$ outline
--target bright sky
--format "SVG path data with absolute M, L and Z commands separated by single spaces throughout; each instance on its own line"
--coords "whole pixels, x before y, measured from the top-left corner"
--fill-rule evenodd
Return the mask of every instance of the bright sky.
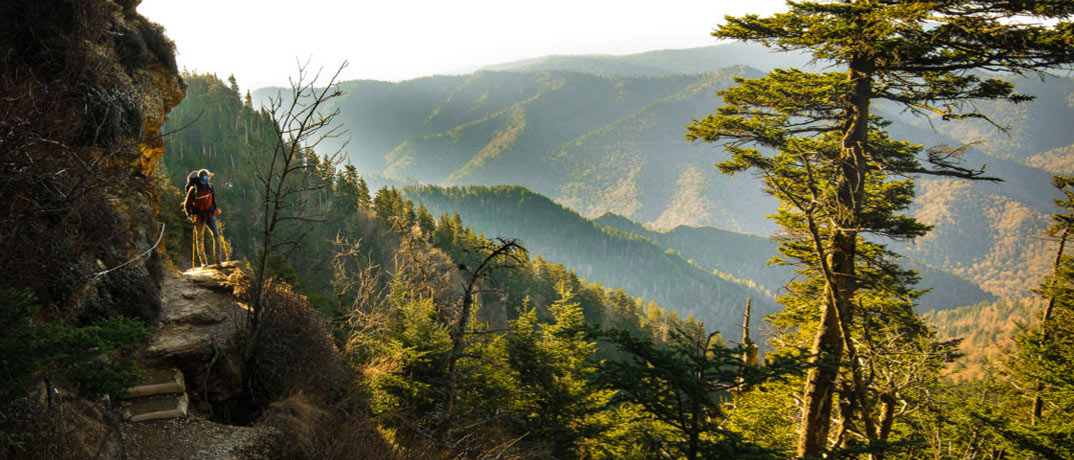
M 766 14 L 783 9 L 784 0 L 731 1 L 727 0 L 550 0 L 521 2 L 498 0 L 383 0 L 377 1 L 289 0 L 143 0 L 137 11 L 165 27 L 168 35 L 177 43 L 179 67 L 223 77 L 233 73 L 243 89 L 285 84 L 296 68 L 296 59 L 311 59 L 314 66 L 334 69 L 344 60 L 351 62 L 343 79 L 373 79 L 397 81 L 435 74 L 467 72 L 486 65 L 554 54 L 626 54 L 660 49 L 700 47 L 717 43 L 708 33 L 725 15 Z

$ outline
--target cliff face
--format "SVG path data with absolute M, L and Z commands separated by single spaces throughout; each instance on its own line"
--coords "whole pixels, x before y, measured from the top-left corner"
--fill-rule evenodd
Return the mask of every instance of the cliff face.
M 136 0 L 70 0 L 54 2 L 15 0 L 0 4 L 0 254 L 0 288 L 31 289 L 45 308 L 41 311 L 58 319 L 81 322 L 122 313 L 153 321 L 159 309 L 161 262 L 155 250 L 143 255 L 157 241 L 161 228 L 157 221 L 156 169 L 165 148 L 159 132 L 169 110 L 181 101 L 185 89 L 176 67 L 173 44 L 163 33 L 163 28 L 138 15 Z

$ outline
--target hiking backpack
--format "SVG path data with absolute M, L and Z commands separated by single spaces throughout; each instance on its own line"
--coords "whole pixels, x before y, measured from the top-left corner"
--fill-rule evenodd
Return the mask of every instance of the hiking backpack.
M 193 216 L 201 214 L 205 214 L 214 209 L 214 192 L 211 185 L 201 183 L 198 176 L 198 171 L 187 174 L 186 195 L 182 204 L 184 210 L 188 216 Z M 191 194 L 191 188 L 195 188 L 193 194 Z

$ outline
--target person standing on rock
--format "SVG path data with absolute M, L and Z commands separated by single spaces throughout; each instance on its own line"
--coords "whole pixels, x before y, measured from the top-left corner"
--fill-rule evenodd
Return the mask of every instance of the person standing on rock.
M 207 265 L 206 256 L 203 243 L 205 227 L 209 227 L 213 237 L 213 254 L 215 261 L 215 265 L 220 265 L 221 260 L 220 255 L 223 248 L 216 216 L 222 212 L 217 206 L 214 190 L 210 182 L 214 174 L 205 169 L 188 174 L 187 191 L 183 206 L 188 218 L 194 223 L 194 241 L 195 251 L 203 267 Z

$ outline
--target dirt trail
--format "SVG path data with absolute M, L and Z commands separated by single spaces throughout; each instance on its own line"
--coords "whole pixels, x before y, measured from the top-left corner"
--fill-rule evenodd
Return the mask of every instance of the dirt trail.
M 188 382 L 197 377 L 192 369 L 203 371 L 208 368 L 219 351 L 232 344 L 246 317 L 245 307 L 232 295 L 232 289 L 224 284 L 229 274 L 239 266 L 236 262 L 227 262 L 220 267 L 167 273 L 162 288 L 162 306 L 160 327 L 152 334 L 145 349 L 137 357 L 145 369 L 183 368 Z M 264 439 L 270 434 L 268 428 L 226 425 L 208 420 L 205 413 L 192 409 L 187 417 L 138 423 L 121 423 L 120 434 L 124 459 L 172 459 L 251 460 L 268 457 L 260 450 L 269 444 Z

